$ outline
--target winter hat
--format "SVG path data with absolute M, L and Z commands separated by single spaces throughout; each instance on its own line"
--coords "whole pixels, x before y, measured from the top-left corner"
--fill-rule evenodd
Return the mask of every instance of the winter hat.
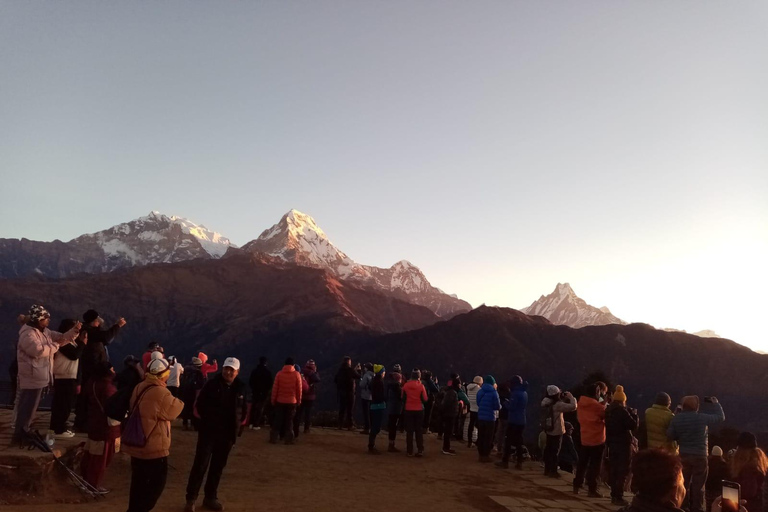
M 510 380 L 510 381 L 512 388 L 523 385 L 523 380 L 521 376 L 518 375 L 514 375 Z
M 125 366 L 138 364 L 141 361 L 132 355 L 129 355 L 124 358 L 123 363 Z
M 613 401 L 618 402 L 625 402 L 627 401 L 627 397 L 625 393 L 624 394 L 624 389 L 622 385 L 617 385 L 615 391 L 613 395 Z
M 287 365 L 293 366 L 295 363 L 293 358 L 291 357 L 287 357 L 284 363 L 284 365 L 289 366 Z
M 484 379 L 484 383 L 487 383 L 491 385 L 497 384 L 495 378 L 491 375 L 489 373 Z
M 196 357 L 194 357 L 193 356 L 192 361 L 193 366 L 199 367 L 202 366 L 203 362 L 200 358 Z
M 402 371 L 401 366 L 400 364 L 394 364 L 393 367 L 393 371 L 399 373 Z
M 717 457 L 722 457 L 723 455 L 723 450 L 718 446 L 714 446 L 712 449 L 711 455 Z
M 227 357 L 224 362 L 223 367 L 229 367 L 237 371 L 239 371 L 240 367 L 240 362 L 237 358 L 231 357 Z
M 296 371 L 297 372 L 301 372 L 301 369 L 300 365 L 296 364 L 294 364 L 294 368 Z
M 316 364 L 314 360 L 313 359 L 309 359 L 304 366 L 312 370 L 316 370 Z
M 739 449 L 753 449 L 757 448 L 757 443 L 755 435 L 749 432 L 741 432 L 738 438 L 737 445 Z
M 663 392 L 659 392 L 656 397 L 654 404 L 669 407 L 671 403 L 671 398 L 668 394 Z
M 30 309 L 28 315 L 33 323 L 46 318 L 50 318 L 50 314 L 43 306 L 39 305 L 33 305 Z
M 475 376 L 473 379 L 473 383 L 483 386 L 483 378 L 480 376 Z
M 374 366 L 373 363 L 372 363 L 369 362 L 364 364 L 364 368 L 367 370 L 371 370 L 372 371 Z
M 89 324 L 95 320 L 99 318 L 99 316 L 98 312 L 92 309 L 88 309 L 83 315 L 83 320 L 85 324 Z
M 201 360 L 202 364 L 206 363 L 208 359 L 208 357 L 205 353 L 201 352 L 199 352 L 197 357 Z
M 550 396 L 559 395 L 561 392 L 560 388 L 555 385 L 548 385 L 546 391 L 548 396 Z
M 159 351 L 154 351 L 151 353 L 151 357 L 150 360 L 161 359 L 163 358 L 163 354 Z
M 385 367 L 383 365 L 375 364 L 373 366 L 373 370 L 376 375 L 378 375 L 385 371 Z
M 169 365 L 168 361 L 162 358 L 154 359 L 148 364 L 147 369 L 148 373 L 155 376 L 159 376 L 168 370 L 170 365 Z
M 690 411 L 698 411 L 699 409 L 700 401 L 698 395 L 691 395 L 687 396 L 684 396 L 682 400 L 682 406 L 683 410 Z

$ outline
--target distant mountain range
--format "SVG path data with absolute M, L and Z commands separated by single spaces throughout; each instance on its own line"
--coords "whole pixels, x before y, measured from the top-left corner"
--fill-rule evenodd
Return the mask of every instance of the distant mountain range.
M 24 239 L 0 239 L 0 278 L 15 278 L 35 276 L 61 278 L 83 273 L 98 273 L 157 263 L 171 263 L 201 259 L 218 259 L 227 254 L 235 254 L 241 251 L 224 236 L 186 219 L 153 211 L 147 216 L 92 234 L 83 235 L 68 242 L 41 242 Z M 419 268 L 404 260 L 387 269 L 358 264 L 334 246 L 312 218 L 296 210 L 291 210 L 273 227 L 264 231 L 259 238 L 246 244 L 241 250 L 248 253 L 261 253 L 298 265 L 328 270 L 338 278 L 355 282 L 359 285 L 411 303 L 428 307 L 439 317 L 446 318 L 472 309 L 470 304 L 431 285 Z
M 529 306 L 521 310 L 525 314 L 544 317 L 554 324 L 565 325 L 575 328 L 587 326 L 615 324 L 626 324 L 622 320 L 613 315 L 607 307 L 597 308 L 586 303 L 583 299 L 579 298 L 568 283 L 558 283 L 554 291 L 547 296 L 543 295 Z

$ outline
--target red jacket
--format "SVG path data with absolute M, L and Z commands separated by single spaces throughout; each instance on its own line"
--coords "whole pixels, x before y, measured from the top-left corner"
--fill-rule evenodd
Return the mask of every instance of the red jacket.
M 420 380 L 410 380 L 403 386 L 402 390 L 405 397 L 405 411 L 419 411 L 423 410 L 423 402 L 427 402 L 428 398 L 426 390 Z
M 295 370 L 294 365 L 285 365 L 282 369 L 275 377 L 271 397 L 271 403 L 274 405 L 278 403 L 283 404 L 300 404 L 301 402 L 303 384 L 301 374 Z

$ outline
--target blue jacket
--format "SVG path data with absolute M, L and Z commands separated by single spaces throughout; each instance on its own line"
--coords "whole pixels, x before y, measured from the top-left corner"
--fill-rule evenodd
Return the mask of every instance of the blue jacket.
M 508 424 L 524 426 L 526 425 L 526 409 L 528 402 L 528 396 L 527 391 L 528 387 L 528 383 L 526 382 L 521 385 L 516 386 L 512 391 L 507 408 L 508 408 L 508 417 L 507 415 Z
M 722 408 L 719 403 L 715 404 L 709 404 L 714 411 L 714 414 L 706 414 L 694 411 L 683 411 L 675 415 L 672 419 L 667 430 L 667 437 L 671 440 L 677 440 L 681 455 L 692 455 L 706 458 L 708 455 L 708 427 L 724 421 L 725 417 Z
M 478 415 L 478 421 L 495 421 L 495 411 L 500 410 L 501 406 L 498 393 L 491 383 L 485 383 L 477 393 Z

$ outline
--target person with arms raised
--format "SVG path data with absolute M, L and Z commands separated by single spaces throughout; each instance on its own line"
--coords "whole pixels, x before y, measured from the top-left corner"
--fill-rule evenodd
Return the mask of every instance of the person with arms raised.
M 547 395 L 541 403 L 543 421 L 542 427 L 546 434 L 546 443 L 543 456 L 544 462 L 544 475 L 554 478 L 560 478 L 561 476 L 558 471 L 558 459 L 565 428 L 563 414 L 569 412 L 577 410 L 577 401 L 570 392 L 561 392 L 560 388 L 551 384 L 547 389 Z
M 51 407 L 50 428 L 57 438 L 72 438 L 75 434 L 67 429 L 66 424 L 77 396 L 79 360 L 87 343 L 87 333 L 84 329 L 79 334 L 75 340 L 60 346 L 59 350 L 54 355 L 53 371 L 54 375 L 54 391 Z M 66 332 L 74 326 L 77 321 L 70 319 L 65 319 L 59 326 L 58 332 Z

